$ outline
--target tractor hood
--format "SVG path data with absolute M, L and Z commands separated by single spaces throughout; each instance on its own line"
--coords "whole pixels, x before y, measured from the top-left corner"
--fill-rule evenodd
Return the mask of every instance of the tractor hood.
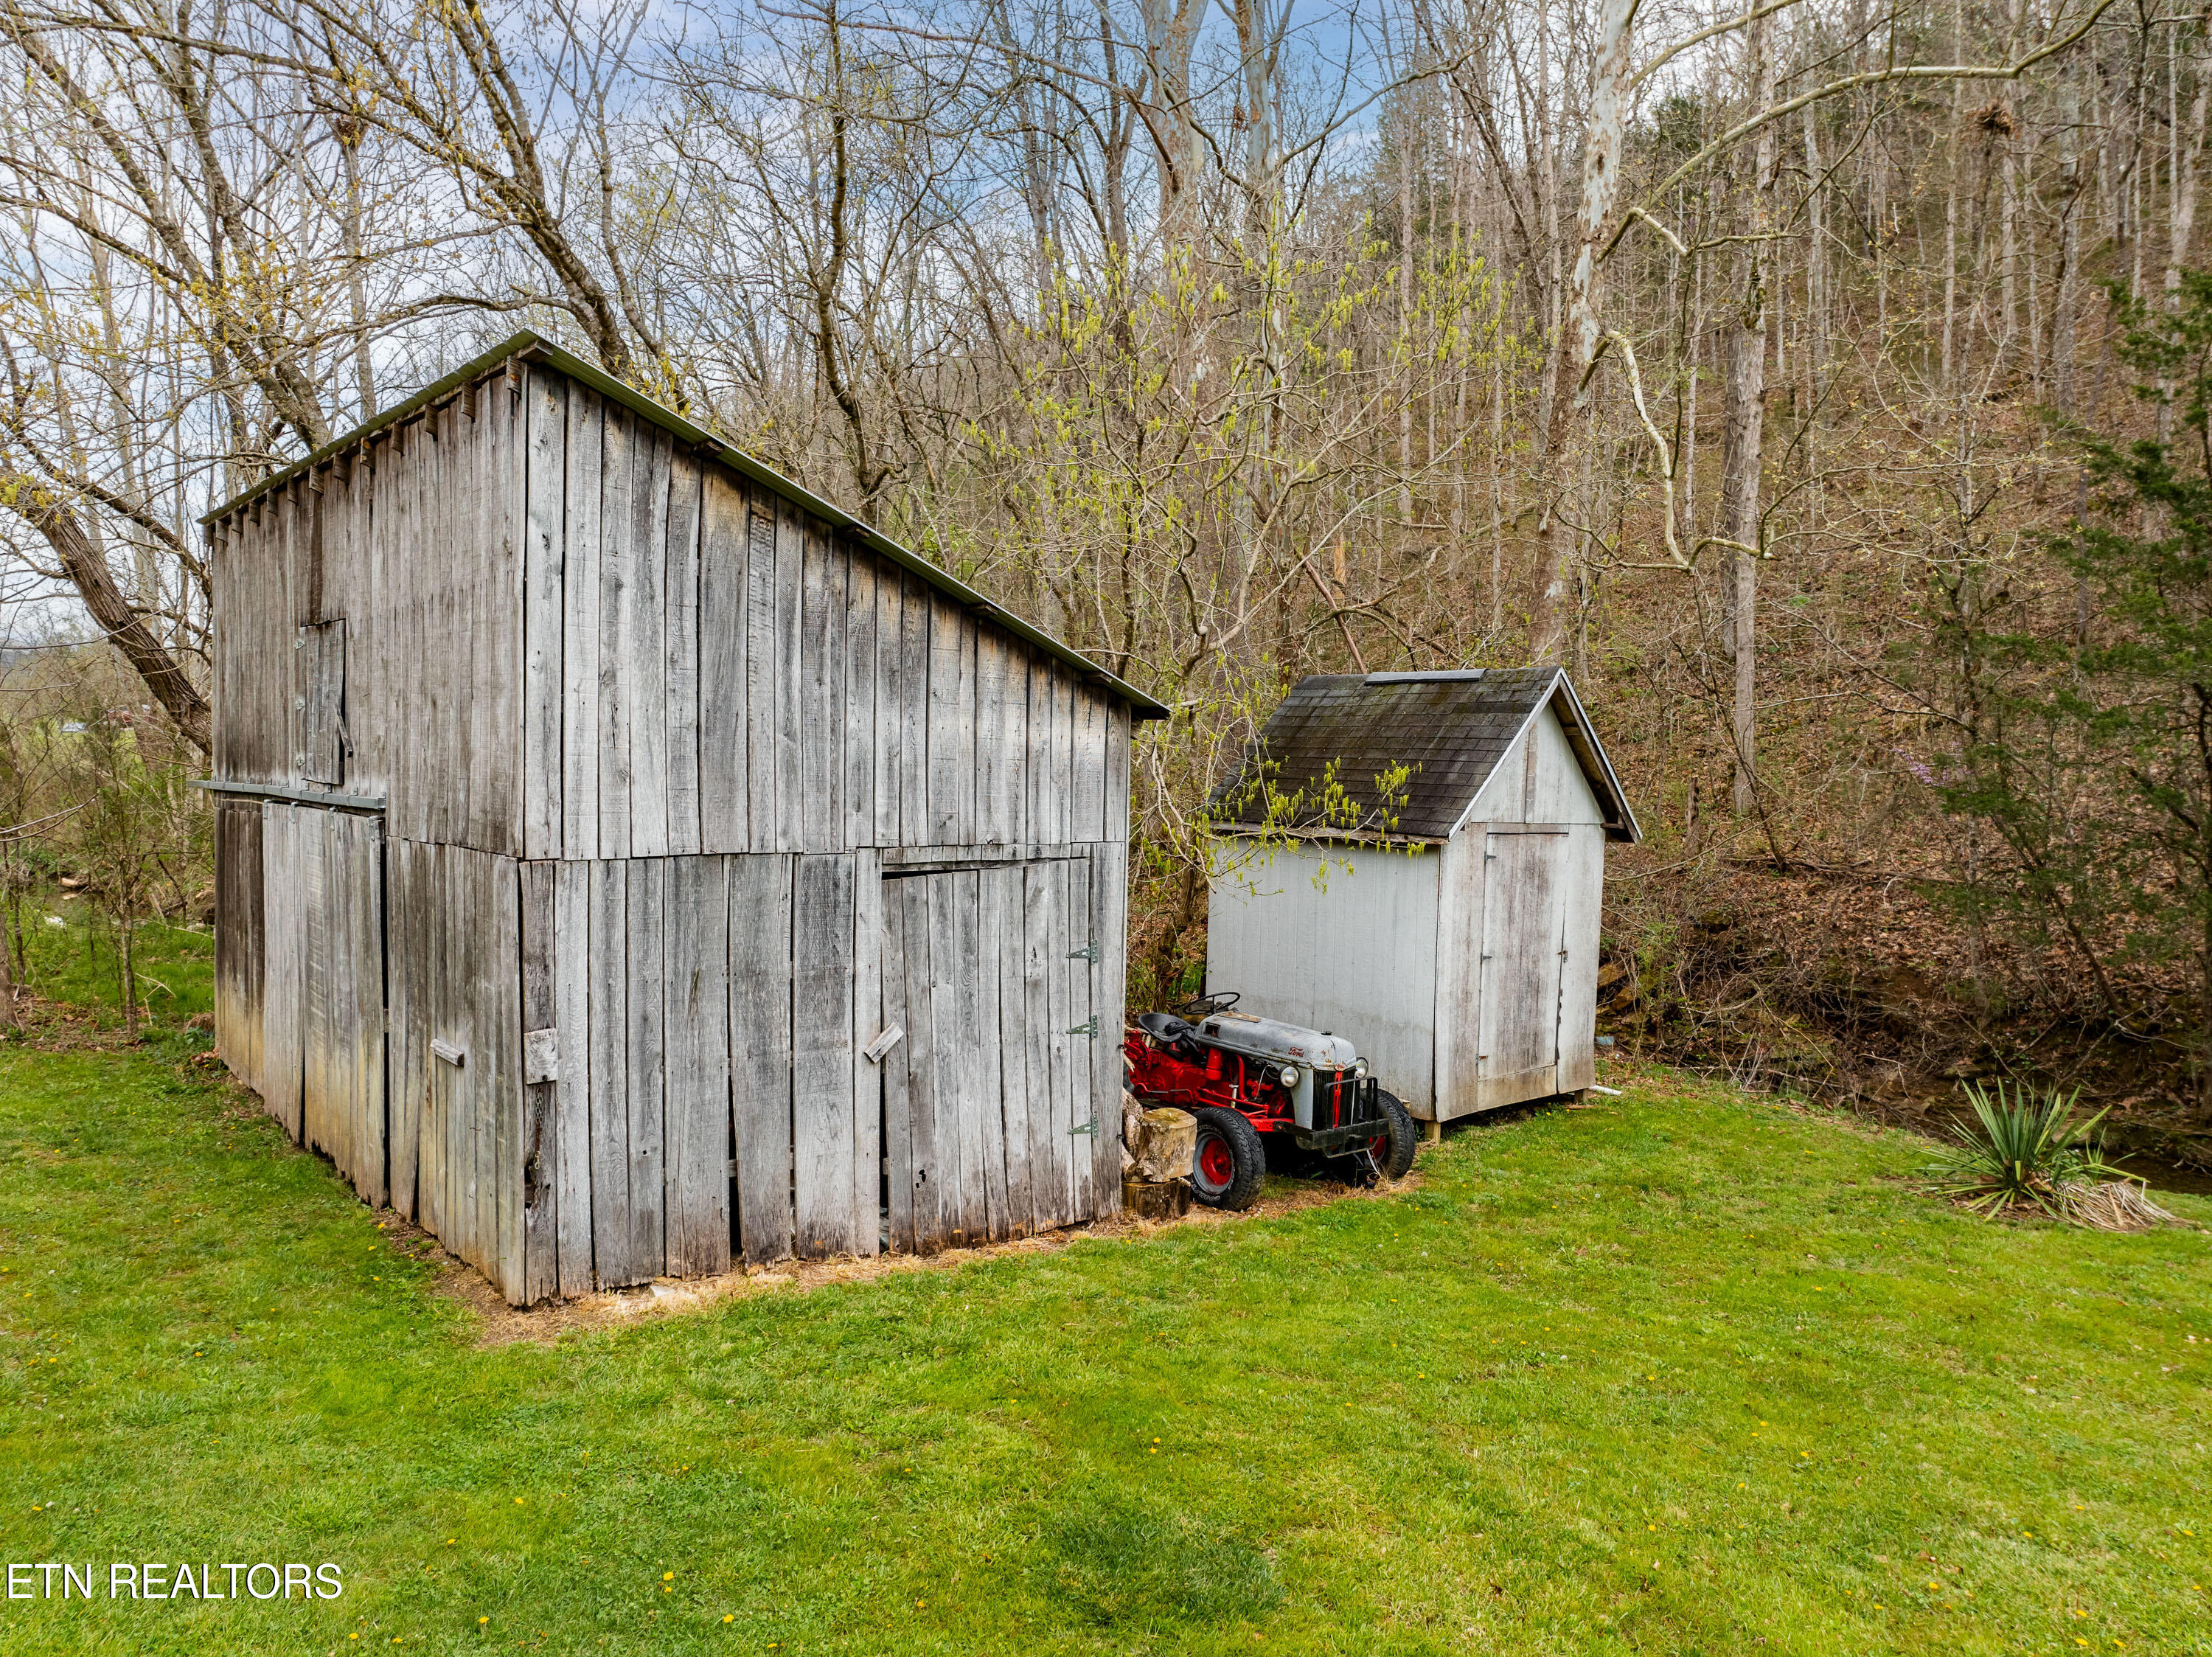
M 1350 1040 L 1295 1025 L 1231 1010 L 1199 1020 L 1196 1026 L 1201 1039 L 1229 1051 L 1279 1063 L 1295 1063 L 1308 1069 L 1338 1071 L 1350 1067 L 1358 1057 Z

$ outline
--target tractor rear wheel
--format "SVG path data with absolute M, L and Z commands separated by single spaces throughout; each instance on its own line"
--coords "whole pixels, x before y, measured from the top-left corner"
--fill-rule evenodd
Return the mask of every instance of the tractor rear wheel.
M 1264 1147 L 1257 1131 L 1241 1112 L 1210 1106 L 1194 1110 L 1197 1127 L 1191 1183 L 1193 1195 L 1198 1202 L 1219 1209 L 1241 1210 L 1250 1207 L 1259 1195 L 1266 1164 Z
M 1393 1093 L 1378 1090 L 1378 1099 L 1384 1118 L 1384 1130 L 1354 1153 L 1353 1162 L 1368 1183 L 1395 1181 L 1403 1177 L 1413 1162 L 1419 1134 L 1410 1113 Z

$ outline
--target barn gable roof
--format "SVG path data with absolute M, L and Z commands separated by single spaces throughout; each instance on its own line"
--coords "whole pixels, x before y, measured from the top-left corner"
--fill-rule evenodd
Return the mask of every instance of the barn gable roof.
M 1610 838 L 1633 842 L 1642 834 L 1616 775 L 1565 672 L 1555 666 L 1522 668 L 1309 676 L 1295 685 L 1246 752 L 1237 774 L 1215 793 L 1212 808 L 1224 828 L 1256 825 L 1262 783 L 1279 796 L 1304 795 L 1291 828 L 1317 833 L 1439 841 L 1453 833 L 1500 761 L 1546 705 L 1555 709 L 1577 762 L 1598 801 Z M 1411 772 L 1387 830 L 1378 824 L 1377 778 L 1400 765 Z M 1324 814 L 1322 801 L 1334 764 L 1333 779 L 1364 820 L 1356 827 Z
M 1080 652 L 1009 612 L 926 557 L 884 535 L 673 411 L 529 331 L 525 329 L 373 419 L 212 509 L 198 521 L 204 527 L 334 459 L 373 436 L 452 396 L 514 358 L 541 362 L 658 424 L 701 459 L 715 460 L 829 524 L 833 530 L 915 576 L 974 612 L 1029 643 L 1075 671 L 1079 678 L 1128 703 L 1135 722 L 1168 717 L 1167 706 L 1093 662 Z

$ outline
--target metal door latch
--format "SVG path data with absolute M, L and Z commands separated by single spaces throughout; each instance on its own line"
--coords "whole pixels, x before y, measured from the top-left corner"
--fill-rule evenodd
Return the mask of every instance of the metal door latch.
M 1069 952 L 1067 959 L 1084 960 L 1094 966 L 1099 963 L 1101 951 L 1098 942 L 1094 937 L 1084 947 Z
M 1095 1039 L 1099 1033 L 1098 1017 L 1094 1014 L 1091 1019 L 1084 1024 L 1071 1027 L 1066 1033 L 1071 1035 L 1079 1035 Z

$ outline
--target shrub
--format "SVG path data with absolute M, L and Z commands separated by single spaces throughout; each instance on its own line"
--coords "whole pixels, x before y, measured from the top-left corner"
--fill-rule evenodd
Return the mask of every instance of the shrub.
M 2011 1208 L 2033 1206 L 2054 1218 L 2068 1218 L 2076 1199 L 2071 1188 L 2125 1178 L 2106 1162 L 2097 1128 L 2106 1112 L 2079 1122 L 2074 1118 L 2078 1092 L 2037 1091 L 2026 1083 L 1998 1081 L 1991 1090 L 1970 1082 L 1964 1088 L 1976 1120 L 1952 1124 L 1958 1144 L 1941 1148 L 1929 1167 L 1930 1189 L 1990 1218 Z

